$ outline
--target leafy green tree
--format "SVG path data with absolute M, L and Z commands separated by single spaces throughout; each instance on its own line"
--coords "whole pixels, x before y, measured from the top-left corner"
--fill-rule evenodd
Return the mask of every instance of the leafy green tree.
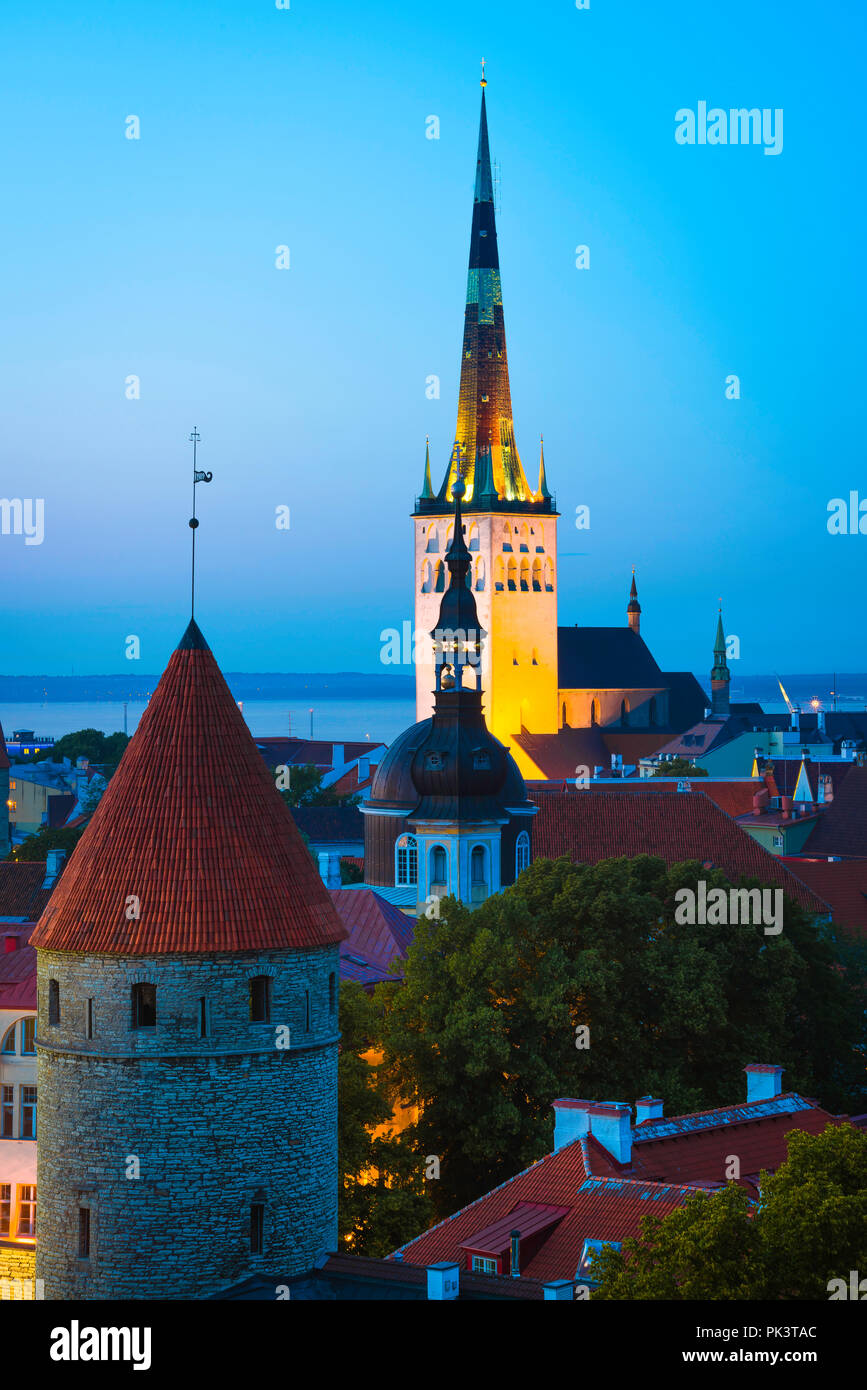
M 48 851 L 54 849 L 64 849 L 68 861 L 86 826 L 81 826 L 70 828 L 44 828 L 28 836 L 21 844 L 14 846 L 7 858 L 11 861 L 18 862 L 45 861 Z
M 688 759 L 679 756 L 661 763 L 654 769 L 653 777 L 677 777 L 686 778 L 707 777 L 708 773 L 706 769 L 692 764 Z
M 314 765 L 292 765 L 289 769 L 289 786 L 281 790 L 281 795 L 290 807 L 311 806 L 321 806 L 358 805 L 361 798 L 355 794 L 338 794 L 330 788 L 322 788 L 322 772 Z
M 600 1300 L 664 1299 L 669 1300 L 805 1300 L 828 1299 L 831 1279 L 849 1280 L 849 1272 L 867 1270 L 867 1137 L 849 1125 L 830 1126 L 817 1136 L 797 1130 L 790 1132 L 788 1157 L 774 1176 L 761 1173 L 762 1202 L 751 1206 L 746 1191 L 734 1183 L 711 1196 L 693 1195 L 682 1208 L 661 1219 L 644 1217 L 639 1238 L 625 1240 L 620 1251 L 605 1246 L 593 1260 L 593 1276 L 601 1282 L 590 1297 Z
M 338 1159 L 341 1182 L 339 1198 L 339 1236 L 342 1247 L 354 1253 L 382 1257 L 425 1229 L 431 1222 L 432 1208 L 424 1176 L 424 1162 L 409 1146 L 396 1140 L 390 1131 L 374 1136 L 374 1131 L 392 1121 L 393 1103 L 382 1068 L 377 1061 L 378 1008 L 357 982 L 342 983 L 340 994 L 340 1025 L 342 1034 L 338 1067 Z
M 74 765 L 79 757 L 85 757 L 93 764 L 104 765 L 113 770 L 119 762 L 130 740 L 126 734 L 116 732 L 108 735 L 94 728 L 87 728 L 66 734 L 56 741 L 52 748 L 39 755 L 36 761 L 49 761 L 60 762 L 67 757 Z
M 681 887 L 729 887 L 723 874 L 691 863 L 667 867 L 662 860 L 644 856 L 577 866 L 566 859 L 537 861 L 510 887 L 472 911 L 451 898 L 441 904 L 439 920 L 420 917 L 404 968 L 404 985 L 379 987 L 383 1043 L 391 1085 L 406 1099 L 417 1096 L 422 1110 L 413 1132 L 400 1137 L 421 1153 L 440 1154 L 442 1178 L 431 1193 L 442 1216 L 519 1171 L 551 1148 L 551 1100 L 559 1094 L 625 1100 L 647 1093 L 664 1096 L 670 1114 L 729 1103 L 743 1094 L 745 1063 L 769 1058 L 785 1067 L 788 1088 L 819 1096 L 833 1109 L 861 1108 L 864 1092 L 864 968 L 854 957 L 842 971 L 833 937 L 786 898 L 782 933 L 766 937 L 762 926 L 682 925 L 674 921 L 675 893 Z

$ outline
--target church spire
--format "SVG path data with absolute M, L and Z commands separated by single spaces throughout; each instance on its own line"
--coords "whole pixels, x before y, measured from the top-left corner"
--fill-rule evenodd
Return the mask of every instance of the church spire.
M 638 600 L 635 576 L 635 570 L 633 566 L 629 600 L 627 608 L 628 620 L 628 625 L 636 634 L 640 634 L 640 622 L 641 608 Z
M 550 493 L 547 486 L 544 452 L 544 445 L 543 436 L 540 435 L 540 453 L 539 476 L 539 485 L 537 491 L 537 498 L 542 499 L 550 499 Z
M 426 449 L 425 466 L 423 487 L 421 495 L 422 500 L 432 499 L 434 495 L 432 490 L 430 464 L 429 436 L 426 436 Z
M 471 584 L 472 557 L 464 539 L 461 504 L 466 489 L 463 480 L 457 477 L 452 490 L 455 506 L 453 537 L 446 553 L 445 562 L 449 572 L 449 581 L 442 599 L 436 628 L 431 633 L 434 644 L 437 691 L 461 688 L 464 665 L 474 666 L 479 676 L 483 641 L 487 635 L 482 629 Z
M 726 642 L 720 606 L 714 649 L 714 663 L 711 674 L 712 710 L 714 715 L 728 716 L 730 712 L 729 694 L 730 686 L 730 673 L 726 659 Z
M 476 169 L 456 437 L 462 455 L 466 502 L 477 505 L 476 473 L 477 461 L 486 447 L 490 446 L 490 465 L 497 502 L 531 502 L 535 497 L 526 479 L 515 442 L 507 358 L 485 93 L 486 80 L 483 76 L 479 136 Z M 439 496 L 439 502 L 450 502 L 457 473 L 457 454 L 454 450 Z

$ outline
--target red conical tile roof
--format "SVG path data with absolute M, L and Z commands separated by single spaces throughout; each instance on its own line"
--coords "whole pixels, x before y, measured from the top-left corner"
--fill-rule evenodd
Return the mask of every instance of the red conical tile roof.
M 168 665 L 130 743 L 31 938 L 31 945 L 45 949 L 130 955 L 317 948 L 343 941 L 347 933 L 218 667 L 193 620 Z M 128 898 L 139 899 L 140 918 L 127 920 Z

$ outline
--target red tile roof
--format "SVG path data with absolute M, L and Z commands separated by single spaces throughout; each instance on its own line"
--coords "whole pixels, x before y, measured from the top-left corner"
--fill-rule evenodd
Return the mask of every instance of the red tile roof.
M 575 1279 L 584 1240 L 620 1241 L 638 1233 L 640 1218 L 647 1213 L 664 1216 L 683 1204 L 691 1189 L 677 1185 L 633 1181 L 596 1175 L 593 1170 L 595 1144 L 580 1138 L 541 1159 L 521 1173 L 402 1247 L 403 1263 L 428 1265 L 443 1260 L 456 1260 L 466 1269 L 466 1246 L 472 1247 L 472 1238 L 496 1223 L 516 1217 L 517 1208 L 533 1203 L 567 1207 L 567 1212 L 527 1262 L 521 1261 L 521 1274 L 538 1280 Z
M 136 955 L 169 953 L 314 948 L 339 942 L 347 934 L 222 675 L 196 624 L 191 621 L 160 682 L 33 935 L 37 948 Z M 140 919 L 126 920 L 128 896 L 139 898 Z
M 45 861 L 17 861 L 7 860 L 0 862 L 0 917 L 16 917 L 35 922 L 43 911 L 51 896 L 54 887 L 42 889 L 48 867 Z
M 568 1143 L 395 1252 L 409 1265 L 456 1259 L 465 1269 L 468 1251 L 493 1251 L 513 1226 L 525 1235 L 541 1231 L 529 1245 L 529 1258 L 521 1260 L 521 1274 L 544 1280 L 577 1278 L 584 1240 L 618 1241 L 639 1235 L 641 1218 L 647 1214 L 665 1216 L 683 1204 L 690 1193 L 725 1184 L 727 1159 L 734 1153 L 740 1158 L 741 1185 L 754 1188 L 749 1179 L 764 1169 L 774 1171 L 787 1157 L 787 1136 L 794 1128 L 815 1134 L 843 1120 L 789 1092 L 774 1099 L 661 1120 L 651 1120 L 634 1128 L 631 1164 L 619 1165 L 593 1135 Z M 534 1213 L 541 1203 L 548 1209 L 547 1221 Z M 567 1213 L 552 1220 L 552 1212 L 565 1206 Z M 668 1127 L 675 1131 L 660 1137 L 657 1131 Z
M 733 882 L 741 877 L 758 879 L 760 883 L 778 886 L 810 912 L 828 915 L 829 905 L 789 871 L 779 858 L 768 853 L 703 793 L 671 792 L 648 796 L 626 791 L 598 791 L 593 786 L 585 790 L 547 791 L 528 788 L 528 795 L 540 808 L 533 827 L 533 858 L 568 856 L 575 862 L 595 863 L 606 858 L 643 855 L 660 856 L 668 865 L 692 859 L 722 869 Z
M 29 943 L 34 927 L 33 923 L 18 925 L 0 923 L 0 1008 L 34 1011 L 37 1005 L 36 952 Z M 15 937 L 17 944 L 16 949 L 7 951 L 5 937 Z
M 867 932 L 867 858 L 832 861 L 825 859 L 809 859 L 786 856 L 784 861 L 789 870 L 817 894 L 830 904 L 834 922 L 858 932 Z

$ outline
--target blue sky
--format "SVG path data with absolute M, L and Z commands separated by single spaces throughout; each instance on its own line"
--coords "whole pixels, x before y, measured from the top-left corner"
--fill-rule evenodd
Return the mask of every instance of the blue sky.
M 486 56 L 492 153 L 501 166 L 500 248 L 517 442 L 532 476 L 543 429 L 550 485 L 559 498 L 562 552 L 560 572 L 560 622 L 623 622 L 631 565 L 637 566 L 645 636 L 663 668 L 709 669 L 717 599 L 741 645 L 740 672 L 866 669 L 863 597 L 867 536 L 829 536 L 827 501 L 867 487 L 862 412 L 864 360 L 862 77 L 865 19 L 857 4 L 735 3 L 713 8 L 593 0 L 585 12 L 570 3 L 405 5 L 221 0 L 20 6 L 3 20 L 2 365 L 3 495 L 45 498 L 45 542 L 0 535 L 5 604 L 0 669 L 9 673 L 122 671 L 126 635 L 140 636 L 143 669 L 160 670 L 188 619 L 189 430 L 197 423 L 212 484 L 199 488 L 199 621 L 226 669 L 381 671 L 379 632 L 412 615 L 411 511 L 429 432 L 437 479 L 448 459 L 454 429 L 482 55 Z M 784 150 L 774 158 L 753 147 L 681 147 L 674 139 L 676 109 L 707 105 L 784 108 Z M 591 506 L 591 531 L 573 530 L 576 505 Z M 576 271 L 574 247 L 591 246 L 591 269 Z M 741 400 L 725 400 L 727 374 L 741 377 Z M 292 508 L 288 533 L 273 525 L 279 504 Z M 441 399 L 426 399 L 425 377 L 441 376 Z M 275 247 L 286 244 L 292 268 L 275 270 Z M 140 377 L 141 399 L 125 399 L 125 378 Z M 127 116 L 140 117 L 141 139 L 124 138 Z M 428 115 L 440 117 L 440 140 L 424 138 Z

